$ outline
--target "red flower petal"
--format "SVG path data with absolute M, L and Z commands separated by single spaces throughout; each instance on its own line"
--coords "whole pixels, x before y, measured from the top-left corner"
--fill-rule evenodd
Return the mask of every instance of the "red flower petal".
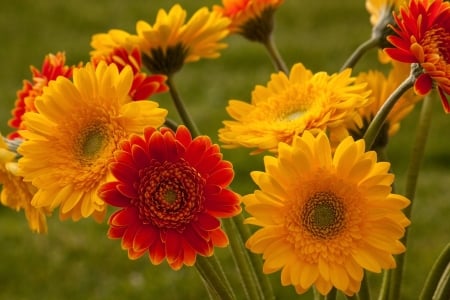
M 101 198 L 107 203 L 113 206 L 120 207 L 125 207 L 129 205 L 129 200 L 126 196 L 125 198 L 123 192 L 119 192 L 117 186 L 124 186 L 117 182 L 109 182 L 107 183 L 102 185 L 99 190 L 98 193 L 99 197 Z M 128 187 L 128 185 L 125 186 Z
M 218 247 L 225 247 L 228 245 L 229 241 L 225 233 L 219 228 L 220 229 L 215 230 L 211 232 L 210 233 L 211 238 L 214 245 Z
M 140 227 L 139 227 L 136 232 L 133 241 L 133 246 L 132 248 L 137 251 L 140 250 L 148 250 L 153 243 L 158 237 L 159 239 L 159 235 L 158 231 L 151 226 L 149 225 L 144 225 Z
M 202 213 L 198 215 L 198 217 L 197 226 L 203 230 L 207 231 L 211 231 L 216 229 L 220 227 L 220 221 L 216 218 L 210 215 L 205 213 Z
M 168 230 L 166 233 L 165 246 L 166 254 L 168 263 L 170 264 L 180 259 L 183 255 L 182 238 L 180 234 L 173 230 Z
M 150 246 L 149 251 L 149 257 L 152 264 L 157 265 L 161 263 L 164 259 L 166 255 L 165 252 L 165 248 L 161 240 L 160 239 L 156 239 L 154 243 Z
M 427 74 L 424 73 L 420 75 L 419 76 L 416 80 L 414 86 L 414 90 L 417 94 L 421 95 L 425 95 L 430 92 L 433 87 L 433 81 L 431 77 Z
M 120 162 L 112 162 L 110 165 L 112 174 L 116 177 L 118 181 L 124 182 L 127 184 L 132 184 L 139 180 L 139 176 L 137 172 L 136 169 L 128 164 Z
M 109 224 L 113 226 L 120 226 L 118 227 L 125 226 L 129 226 L 129 225 L 134 223 L 137 218 L 137 214 L 135 209 L 130 207 L 131 208 L 125 208 L 115 212 L 111 216 L 109 220 Z
M 450 106 L 449 99 L 447 99 L 447 97 L 443 89 L 439 88 L 438 89 L 439 93 L 442 105 L 443 105 L 444 110 L 446 113 L 450 113 Z

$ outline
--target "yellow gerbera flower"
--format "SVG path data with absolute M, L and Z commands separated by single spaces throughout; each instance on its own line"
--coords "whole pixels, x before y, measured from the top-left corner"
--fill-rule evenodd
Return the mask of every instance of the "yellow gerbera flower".
M 341 136 L 346 129 L 343 125 L 344 121 L 353 117 L 357 108 L 366 105 L 369 92 L 365 90 L 365 84 L 353 84 L 356 79 L 350 76 L 350 69 L 332 75 L 322 72 L 314 74 L 300 63 L 293 66 L 289 76 L 281 72 L 272 75 L 267 87 L 263 86 L 257 86 L 252 93 L 252 100 L 251 104 L 238 100 L 230 100 L 227 111 L 234 121 L 224 121 L 224 128 L 219 129 L 219 139 L 224 144 L 224 148 L 235 148 L 240 146 L 262 150 L 276 151 L 279 142 L 284 142 L 290 144 L 296 135 L 300 135 L 306 130 L 311 130 L 315 132 L 328 128 Z
M 132 69 L 127 66 L 120 73 L 115 64 L 107 65 L 101 61 L 96 68 L 92 64 L 88 64 L 83 68 L 74 70 L 73 81 L 60 77 L 46 88 L 42 96 L 35 100 L 37 112 L 25 113 L 24 120 L 27 130 L 19 132 L 26 139 L 17 150 L 24 156 L 19 161 L 19 167 L 25 181 L 31 181 L 38 189 L 31 203 L 37 207 L 45 207 L 52 210 L 60 205 L 60 219 L 71 218 L 75 220 L 93 215 L 96 220 L 101 220 L 105 212 L 105 204 L 97 195 L 97 188 L 108 179 L 108 163 L 121 140 L 133 133 L 141 133 L 146 126 L 160 126 L 164 121 L 167 111 L 159 108 L 157 103 L 150 101 L 132 101 L 128 94 L 133 80 Z
M 16 161 L 17 155 L 15 152 L 9 150 L 6 143 L 3 141 L 3 137 L 0 136 L 0 184 L 2 185 L 1 194 L 1 201 L 2 205 L 9 207 L 17 211 L 24 210 L 27 221 L 31 230 L 38 233 L 46 233 L 47 231 L 46 215 L 48 212 L 42 208 L 36 208 L 31 205 L 31 200 L 36 190 L 30 183 L 23 182 L 23 178 L 17 175 L 17 165 Z
M 139 45 L 140 49 L 144 55 L 144 62 L 149 69 L 154 73 L 160 73 L 168 75 L 172 74 L 179 70 L 184 63 L 196 61 L 202 58 L 215 58 L 219 56 L 219 50 L 227 46 L 226 44 L 218 42 L 228 35 L 228 27 L 230 20 L 224 17 L 218 12 L 211 12 L 205 7 L 196 11 L 189 21 L 185 24 L 186 12 L 180 5 L 177 4 L 172 7 L 168 13 L 162 9 L 159 10 L 155 22 L 153 26 L 142 20 L 137 22 L 136 26 L 137 36 L 134 37 L 135 42 Z
M 393 67 L 386 77 L 381 71 L 375 71 L 363 72 L 358 75 L 356 82 L 360 83 L 367 82 L 367 90 L 371 90 L 370 101 L 370 105 L 357 109 L 358 113 L 354 119 L 347 122 L 347 127 L 351 135 L 356 139 L 362 138 L 368 126 L 381 107 L 391 94 L 409 74 L 410 70 L 410 65 L 404 63 L 392 62 Z M 373 145 L 373 149 L 382 148 L 386 146 L 390 137 L 397 133 L 400 127 L 400 121 L 408 115 L 413 110 L 416 103 L 424 97 L 415 94 L 411 89 L 402 95 L 388 115 L 386 122 Z
M 328 138 L 323 131 L 315 137 L 310 132 L 305 132 L 302 137 L 296 137 L 291 145 L 279 143 L 279 157 L 265 156 L 265 172 L 256 171 L 251 173 L 253 179 L 260 189 L 242 198 L 246 210 L 251 216 L 245 222 L 262 227 L 248 239 L 246 245 L 251 251 L 263 254 L 264 263 L 263 268 L 264 273 L 272 273 L 281 269 L 281 284 L 286 285 L 293 285 L 298 293 L 303 293 L 313 285 L 321 294 L 326 295 L 333 286 L 350 296 L 359 291 L 364 269 L 374 272 L 379 272 L 383 269 L 394 268 L 396 264 L 393 255 L 406 251 L 400 240 L 410 222 L 401 211 L 411 202 L 403 196 L 391 193 L 391 185 L 395 176 L 388 173 L 389 163 L 376 161 L 375 151 L 364 152 L 364 140 L 355 141 L 348 136 L 337 148 L 333 157 Z

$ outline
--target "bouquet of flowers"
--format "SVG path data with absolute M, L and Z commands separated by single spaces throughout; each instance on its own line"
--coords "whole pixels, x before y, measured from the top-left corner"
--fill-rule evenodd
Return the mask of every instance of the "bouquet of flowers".
M 445 114 L 450 112 L 450 3 L 442 0 L 366 0 L 373 32 L 335 73 L 313 72 L 300 60 L 288 67 L 277 47 L 274 36 L 276 12 L 283 4 L 283 0 L 225 0 L 210 7 L 201 7 L 190 16 L 180 3 L 158 11 L 153 23 L 139 19 L 134 33 L 116 28 L 92 35 L 89 61 L 67 66 L 65 51 L 46 55 L 41 68 L 31 67 L 32 79 L 24 81 L 8 124 L 12 130 L 0 139 L 1 204 L 24 212 L 31 231 L 47 233 L 47 217 L 57 210 L 60 219 L 76 221 L 91 217 L 100 223 L 107 219 L 109 239 L 118 239 L 132 261 L 146 255 L 153 266 L 166 262 L 174 271 L 194 266 L 212 299 L 275 299 L 274 284 L 267 274 L 278 274 L 276 284 L 318 299 L 336 299 L 340 293 L 350 299 L 370 299 L 375 292 L 379 299 L 400 299 L 408 229 L 413 220 L 411 212 L 434 101 L 440 99 Z M 217 131 L 218 145 L 212 141 L 217 138 L 202 134 L 175 82 L 184 66 L 205 59 L 218 59 L 228 36 L 255 43 L 265 50 L 275 69 L 265 84 L 255 86 L 248 100 L 230 99 L 227 105 L 217 107 L 226 111 L 229 117 Z M 395 176 L 385 152 L 390 140 L 399 130 L 400 122 L 420 103 L 421 110 L 404 193 L 397 193 L 394 188 Z M 420 294 L 421 299 L 450 299 L 450 244 L 446 244 L 429 273 Z M 262 159 L 263 170 L 248 170 L 255 188 L 250 194 L 234 188 L 233 181 L 247 180 L 235 175 L 232 154 L 239 148 L 248 150 L 248 155 Z M 368 50 L 375 48 L 385 70 L 373 69 L 356 72 L 355 67 Z M 224 272 L 223 261 L 215 254 L 216 247 L 228 247 L 237 273 Z M 380 274 L 380 284 L 373 286 L 367 279 L 369 273 Z M 172 106 L 157 100 L 160 94 L 170 95 Z M 221 148 L 229 150 L 230 160 L 224 158 Z

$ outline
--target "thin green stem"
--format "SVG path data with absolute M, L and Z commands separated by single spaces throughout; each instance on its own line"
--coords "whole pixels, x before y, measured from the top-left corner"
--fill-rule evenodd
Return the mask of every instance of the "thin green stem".
M 390 283 L 391 273 L 392 275 L 392 269 L 388 269 L 390 270 L 385 270 L 383 274 L 381 286 L 380 291 L 378 296 L 378 300 L 386 300 L 388 299 Z
M 417 128 L 416 135 L 412 150 L 409 167 L 408 168 L 406 177 L 405 196 L 412 202 L 404 211 L 406 217 L 410 219 L 411 218 L 412 210 L 421 163 L 423 158 L 428 135 L 432 117 L 432 98 L 429 94 L 423 100 Z M 401 284 L 404 270 L 405 258 L 405 253 L 397 255 L 396 260 L 397 266 L 392 272 L 392 276 L 390 281 L 389 294 L 389 300 L 400 299 L 401 289 Z M 408 228 L 407 228 L 404 236 L 401 241 L 407 247 Z
M 258 282 L 262 290 L 263 298 L 266 300 L 275 299 L 272 286 L 270 282 L 269 277 L 265 275 L 262 271 L 263 265 L 261 257 L 251 253 L 245 252 L 248 254 L 249 258 L 257 277 Z M 243 214 L 239 214 L 233 218 L 234 223 L 238 231 L 243 243 L 249 238 L 251 234 L 248 226 L 244 226 L 244 219 Z
M 327 300 L 336 300 L 337 298 L 337 289 L 333 287 L 327 295 L 326 295 L 324 299 Z
M 380 38 L 375 36 L 376 37 L 372 37 L 361 44 L 360 45 L 351 55 L 343 65 L 340 70 L 342 71 L 346 69 L 347 68 L 353 68 L 363 55 L 369 50 L 377 46 L 380 42 Z
M 367 272 L 366 272 L 363 277 L 360 290 L 358 294 L 359 299 L 364 300 L 369 300 L 371 299 L 369 287 L 367 276 Z
M 233 220 L 231 219 L 223 219 L 223 225 L 228 235 L 230 243 L 231 251 L 234 260 L 236 264 L 237 268 L 247 299 L 255 300 L 258 299 L 263 299 L 262 290 L 259 285 L 255 271 L 252 267 L 249 257 L 244 244 L 238 231 Z
M 397 88 L 389 97 L 377 113 L 374 118 L 369 125 L 364 135 L 364 139 L 366 144 L 366 149 L 371 149 L 372 146 L 377 136 L 383 125 L 386 120 L 389 113 L 392 109 L 395 104 L 406 91 L 412 87 L 415 81 L 416 77 L 411 71 L 410 77 L 409 75 Z
M 433 265 L 430 271 L 426 280 L 423 288 L 420 295 L 420 299 L 436 299 L 432 297 L 436 297 L 438 299 L 449 299 L 450 279 L 450 242 L 444 249 L 439 256 Z
M 237 299 L 225 275 L 219 270 L 214 267 L 218 264 L 212 262 L 217 259 L 215 256 L 208 257 L 198 256 L 195 265 L 197 268 L 204 281 L 208 286 L 210 294 L 215 295 L 217 294 L 221 299 L 226 300 L 232 300 Z
M 278 50 L 274 41 L 272 34 L 270 34 L 267 39 L 263 44 L 265 47 L 276 69 L 285 73 L 286 74 L 290 73 L 289 72 L 288 68 L 287 68 L 285 63 Z
M 191 133 L 194 137 L 199 135 L 200 133 L 195 123 L 192 119 L 185 106 L 175 86 L 173 79 L 173 75 L 169 75 L 167 79 L 167 84 L 169 88 L 169 91 L 175 106 L 180 117 L 185 126 L 189 129 Z

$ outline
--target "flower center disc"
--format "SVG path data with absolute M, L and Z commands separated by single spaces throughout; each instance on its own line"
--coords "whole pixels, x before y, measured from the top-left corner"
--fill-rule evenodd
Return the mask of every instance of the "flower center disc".
M 204 200 L 203 189 L 205 181 L 198 172 L 185 161 L 181 160 L 174 162 L 167 161 L 161 162 L 153 160 L 150 166 L 140 171 L 140 181 L 138 185 L 139 196 L 134 204 L 138 209 L 139 217 L 144 224 L 151 224 L 159 228 L 170 228 L 180 231 L 184 230 L 185 226 L 191 222 L 202 209 Z
M 77 144 L 79 149 L 77 151 L 81 160 L 85 163 L 89 163 L 97 158 L 101 153 L 107 143 L 107 134 L 102 126 L 92 125 L 84 129 L 79 136 Z
M 337 197 L 334 193 L 328 192 L 317 192 L 310 197 L 303 208 L 301 216 L 303 225 L 312 236 L 318 239 L 331 239 L 340 233 L 345 224 L 345 208 L 341 199 Z

